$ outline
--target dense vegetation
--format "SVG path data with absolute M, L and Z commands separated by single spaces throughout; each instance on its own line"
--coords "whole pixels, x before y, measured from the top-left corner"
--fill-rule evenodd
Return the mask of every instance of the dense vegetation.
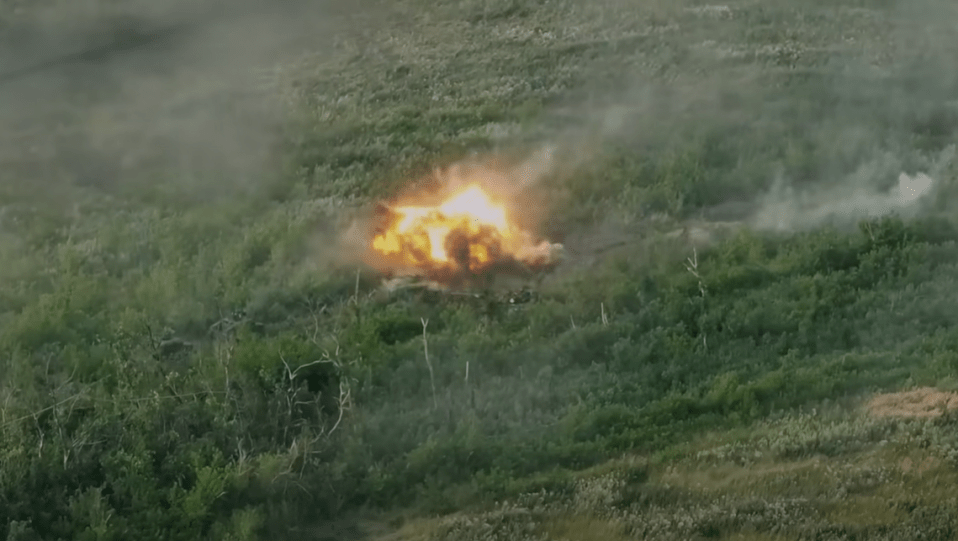
M 428 19 L 417 2 L 404 2 L 395 23 L 341 46 L 282 90 L 295 108 L 272 171 L 247 191 L 180 181 L 181 171 L 152 167 L 110 183 L 82 183 L 11 158 L 0 173 L 0 537 L 12 541 L 40 539 L 257 539 L 363 510 L 401 510 L 414 516 L 444 513 L 527 495 L 574 493 L 582 472 L 628 453 L 655 463 L 685 456 L 687 440 L 707 430 L 742 429 L 823 400 L 918 383 L 958 388 L 958 314 L 952 301 L 958 274 L 958 230 L 947 198 L 957 190 L 958 78 L 938 68 L 958 41 L 912 35 L 889 2 L 742 3 L 715 9 L 513 0 L 439 3 Z M 451 161 L 472 152 L 531 148 L 556 136 L 586 154 L 555 179 L 549 233 L 560 239 L 594 227 L 642 232 L 592 265 L 563 268 L 516 302 L 497 290 L 456 296 L 411 290 L 381 291 L 375 275 L 332 264 L 322 250 L 355 206 L 379 197 L 432 164 Z M 851 217 L 775 233 L 745 229 L 698 252 L 659 231 L 729 199 L 753 199 L 783 177 L 814 194 L 838 183 L 873 192 L 886 190 L 902 171 L 926 170 L 937 181 L 935 199 L 914 216 Z M 932 432 L 950 474 L 957 468 L 955 420 L 944 419 Z M 628 104 L 616 130 L 591 126 L 601 87 L 608 101 Z M 956 501 L 942 499 L 940 509 L 912 521 L 945 540 Z M 771 445 L 782 458 L 803 458 L 839 441 L 816 438 Z M 675 505 L 674 513 L 703 506 L 688 495 L 630 493 L 620 497 Z M 655 93 L 667 89 L 656 112 L 634 105 L 638 79 Z M 697 533 L 717 538 L 744 526 L 712 517 Z M 808 525 L 782 529 L 769 514 L 757 528 L 793 536 L 812 535 Z M 64 113 L 76 136 L 90 133 L 88 110 Z M 496 539 L 520 539 L 499 510 Z M 470 538 L 453 524 L 434 538 Z M 667 537 L 683 530 L 659 525 L 643 532 Z M 587 505 L 596 514 L 619 504 Z

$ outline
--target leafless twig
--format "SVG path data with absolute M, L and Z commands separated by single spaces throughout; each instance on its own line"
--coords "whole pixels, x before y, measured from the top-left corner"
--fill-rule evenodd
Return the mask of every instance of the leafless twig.
M 354 297 L 353 295 L 354 302 L 358 303 L 359 299 L 359 293 L 360 273 L 360 269 L 357 268 L 354 292 Z
M 428 319 L 421 319 L 423 330 L 423 343 L 425 359 L 429 372 L 434 404 L 434 408 L 438 409 L 438 403 L 436 395 L 436 391 L 433 368 L 429 357 L 428 348 L 427 332 Z
M 698 286 L 702 300 L 705 301 L 706 297 L 706 289 L 703 280 L 699 273 L 698 269 L 697 252 L 694 246 L 693 248 L 693 256 L 687 259 L 686 264 L 686 268 L 698 281 Z M 706 350 L 708 349 L 707 338 L 704 328 L 704 323 L 702 328 L 700 329 L 703 341 L 703 345 Z
M 340 425 L 345 411 L 351 408 L 351 390 L 347 380 L 340 380 L 339 384 L 340 392 L 338 400 L 338 417 L 332 428 L 329 430 L 328 435 L 332 435 Z

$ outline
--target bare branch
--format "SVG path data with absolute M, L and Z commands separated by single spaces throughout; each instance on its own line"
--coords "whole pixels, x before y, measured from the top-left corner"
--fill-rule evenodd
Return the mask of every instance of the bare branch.
M 328 433 L 330 435 L 340 426 L 345 410 L 352 408 L 351 407 L 351 390 L 347 382 L 341 380 L 339 385 L 340 389 L 340 395 L 338 399 L 338 418 Z
M 357 268 L 356 275 L 354 295 L 353 300 L 354 298 L 354 302 L 358 303 L 359 301 L 359 290 L 360 274 L 360 270 L 361 269 Z
M 425 360 L 429 371 L 434 405 L 434 408 L 438 409 L 438 401 L 437 401 L 433 367 L 429 357 L 428 348 L 427 331 L 428 319 L 421 318 L 423 329 L 423 341 Z
M 289 382 L 292 383 L 295 376 L 284 356 L 280 347 L 278 349 L 279 356 L 285 367 Z
M 697 251 L 693 246 L 693 256 L 687 259 L 686 268 L 698 281 L 698 287 L 703 303 L 706 298 L 706 289 L 703 281 L 698 271 Z M 703 345 L 706 350 L 708 350 L 707 337 L 703 324 L 701 330 Z M 689 299 L 691 303 L 693 299 Z

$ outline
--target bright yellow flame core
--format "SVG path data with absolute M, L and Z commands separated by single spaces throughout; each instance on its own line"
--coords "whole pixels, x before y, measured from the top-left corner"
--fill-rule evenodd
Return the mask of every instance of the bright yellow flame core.
M 496 204 L 479 185 L 472 185 L 458 192 L 436 206 L 403 206 L 390 208 L 397 218 L 387 230 L 373 238 L 372 248 L 386 256 L 398 256 L 407 264 L 447 267 L 459 265 L 456 256 L 448 253 L 450 240 L 455 237 L 462 239 L 468 250 L 468 266 L 473 272 L 490 263 L 493 257 L 491 251 L 494 247 L 507 253 L 516 251 L 519 236 L 509 220 L 505 207 Z

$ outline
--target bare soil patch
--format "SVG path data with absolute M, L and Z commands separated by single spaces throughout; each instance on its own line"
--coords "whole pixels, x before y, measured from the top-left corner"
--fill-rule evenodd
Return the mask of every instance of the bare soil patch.
M 949 411 L 958 410 L 958 394 L 951 392 L 946 392 L 927 387 L 902 392 L 881 394 L 874 396 L 866 405 L 867 410 L 874 416 L 885 417 L 929 418 L 939 416 Z

